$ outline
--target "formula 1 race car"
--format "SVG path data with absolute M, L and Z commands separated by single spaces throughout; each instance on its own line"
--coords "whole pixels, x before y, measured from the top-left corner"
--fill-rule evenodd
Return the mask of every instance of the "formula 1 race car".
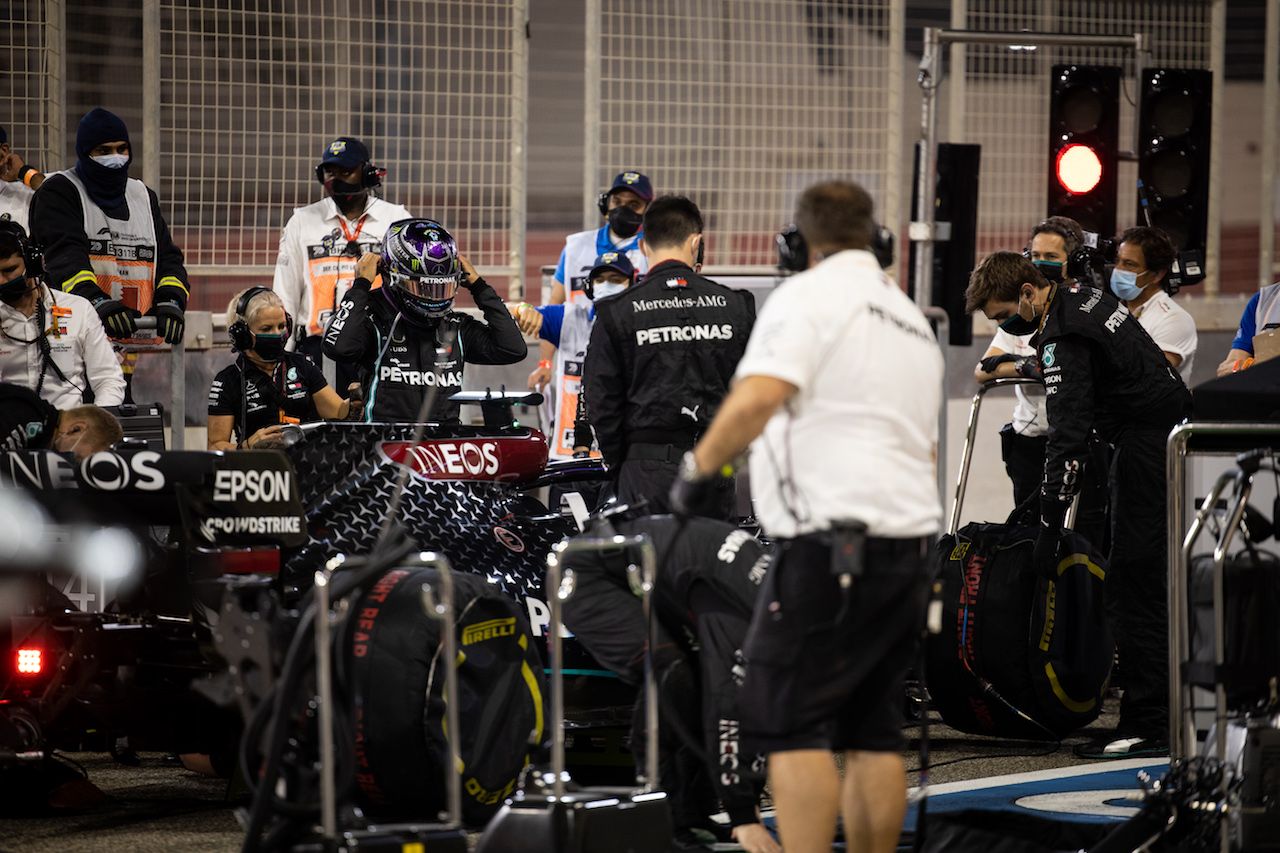
M 0 764 L 38 761 L 48 746 L 83 743 L 88 730 L 133 734 L 139 720 L 153 720 L 165 694 L 185 694 L 192 682 L 202 682 L 202 693 L 230 695 L 230 687 L 209 688 L 228 668 L 211 640 L 226 617 L 225 608 L 252 610 L 244 585 L 249 577 L 272 596 L 271 656 L 278 665 L 316 570 L 335 557 L 368 554 L 393 527 L 397 541 L 446 556 L 456 571 L 474 574 L 511 599 L 528 628 L 533 655 L 545 656 L 545 630 L 550 618 L 542 583 L 546 556 L 554 544 L 579 529 L 572 514 L 550 511 L 530 493 L 553 482 L 600 479 L 604 469 L 596 459 L 549 465 L 545 435 L 515 422 L 511 410 L 535 394 L 461 394 L 461 402 L 481 405 L 485 426 L 424 425 L 402 424 L 317 423 L 303 426 L 288 451 L 221 453 L 167 451 L 128 446 L 77 463 L 50 451 L 15 451 L 0 455 L 0 486 L 23 488 L 58 516 L 129 527 L 149 547 L 143 578 L 132 587 L 98 595 L 89 612 L 74 612 L 60 582 L 46 589 L 45 600 L 18 614 L 1 614 L 5 667 L 0 673 L 0 709 L 13 724 L 0 721 Z M 570 640 L 566 643 L 568 723 L 580 726 L 628 726 L 634 694 Z M 43 653 L 41 671 L 29 672 L 32 650 Z M 19 651 L 28 655 L 26 670 L 18 666 Z

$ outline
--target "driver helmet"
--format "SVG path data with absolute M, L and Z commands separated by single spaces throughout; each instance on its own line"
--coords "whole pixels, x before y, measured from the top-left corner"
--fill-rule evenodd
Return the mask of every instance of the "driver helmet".
M 409 321 L 420 325 L 433 323 L 449 312 L 463 274 L 456 242 L 446 229 L 437 222 L 427 219 L 406 219 L 392 223 L 384 236 L 382 250 L 382 270 L 385 295 Z

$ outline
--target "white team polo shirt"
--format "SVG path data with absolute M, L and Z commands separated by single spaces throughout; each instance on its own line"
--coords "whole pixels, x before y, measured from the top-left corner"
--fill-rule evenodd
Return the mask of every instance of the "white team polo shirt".
M 944 365 L 940 349 L 923 314 L 881 269 L 870 251 L 850 250 L 838 253 L 783 283 L 763 306 L 735 376 L 767 375 L 793 384 L 800 390 L 772 417 L 752 446 L 751 488 L 756 514 L 768 536 L 791 537 L 829 527 L 832 521 L 856 519 L 866 522 L 871 536 L 905 538 L 937 533 L 941 514 L 935 462 Z

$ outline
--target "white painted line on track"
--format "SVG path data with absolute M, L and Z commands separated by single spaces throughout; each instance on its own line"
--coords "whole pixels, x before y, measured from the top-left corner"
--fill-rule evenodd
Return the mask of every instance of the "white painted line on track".
M 1090 764 L 1028 772 L 931 785 L 927 788 L 929 796 L 979 790 L 996 787 L 1084 776 L 1108 772 L 1168 767 L 1168 759 L 1135 758 L 1100 761 Z M 912 787 L 909 792 L 914 795 L 919 787 Z

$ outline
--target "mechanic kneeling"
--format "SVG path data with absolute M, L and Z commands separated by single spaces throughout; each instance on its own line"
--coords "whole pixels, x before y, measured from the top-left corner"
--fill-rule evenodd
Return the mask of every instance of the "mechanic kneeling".
M 585 536 L 648 535 L 660 560 L 653 603 L 657 616 L 656 635 L 652 642 L 653 667 L 661 698 L 660 777 L 671 803 L 675 850 L 701 850 L 692 828 L 718 829 L 710 819 L 717 796 L 730 819 L 731 835 L 748 853 L 779 853 L 779 846 L 762 823 L 757 807 L 762 784 L 763 758 L 741 753 L 739 697 L 744 661 L 741 650 L 768 558 L 759 540 L 727 523 L 709 519 L 692 519 L 683 524 L 670 515 L 620 521 L 598 520 L 588 527 Z M 597 660 L 627 683 L 638 686 L 643 682 L 646 627 L 641 600 L 629 587 L 626 552 L 618 551 L 568 552 L 563 564 L 575 574 L 575 593 L 564 602 L 564 623 Z M 638 766 L 642 766 L 646 741 L 643 692 L 633 718 L 632 744 Z

